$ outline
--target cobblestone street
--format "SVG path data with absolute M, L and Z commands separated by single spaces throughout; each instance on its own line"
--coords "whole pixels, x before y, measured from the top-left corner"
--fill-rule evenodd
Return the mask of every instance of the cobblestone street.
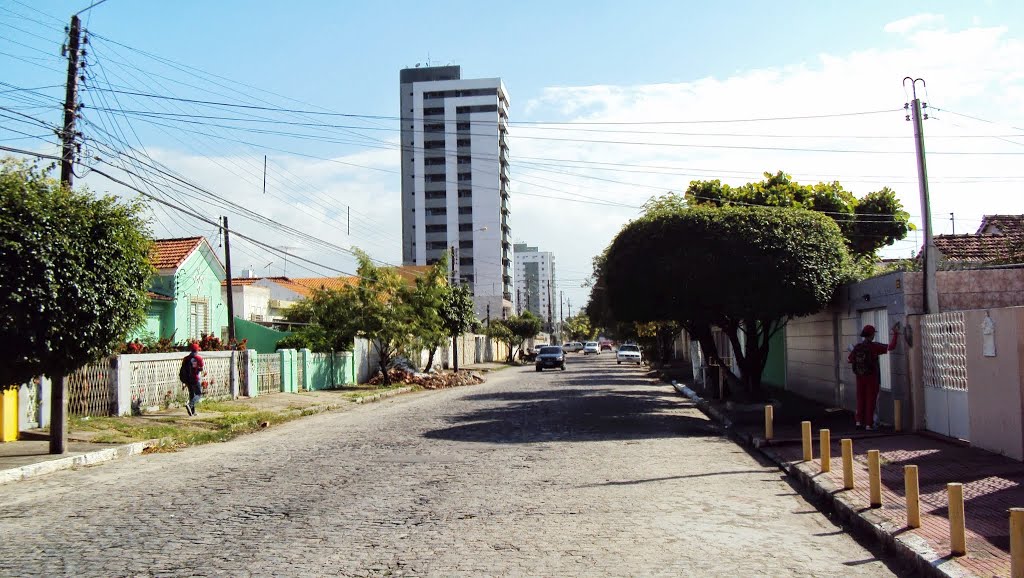
M 491 373 L 485 385 L 404 395 L 345 411 L 309 417 L 229 442 L 127 459 L 102 466 L 60 473 L 4 486 L 0 522 L 0 576 L 226 575 L 617 576 L 884 576 L 893 572 L 796 493 L 775 467 L 764 465 L 730 440 L 667 385 L 653 383 L 639 368 L 615 365 L 613 354 L 596 357 L 569 355 L 569 370 L 536 373 L 529 367 Z

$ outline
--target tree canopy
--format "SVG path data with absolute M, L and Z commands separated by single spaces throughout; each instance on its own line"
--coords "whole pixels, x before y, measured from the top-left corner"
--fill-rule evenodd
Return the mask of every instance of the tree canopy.
M 150 241 L 142 203 L 119 200 L 111 196 L 97 198 L 86 190 L 70 191 L 30 165 L 7 159 L 0 161 L 0 261 L 5 265 L 0 280 L 0 386 L 19 384 L 36 375 L 64 375 L 109 353 L 146 319 L 147 293 L 153 271 L 149 259 Z
M 819 212 L 834 220 L 842 232 L 848 249 L 855 258 L 864 257 L 873 258 L 877 250 L 904 238 L 913 227 L 906 212 L 892 190 L 886 187 L 857 198 L 837 181 L 812 185 L 803 185 L 796 182 L 788 175 L 780 171 L 774 174 L 766 172 L 764 180 L 734 187 L 716 180 L 692 181 L 686 190 L 684 198 L 675 197 L 671 202 L 677 206 L 681 201 L 690 206 L 709 205 L 719 207 L 751 205 L 806 209 Z
M 643 322 L 677 321 L 699 340 L 707 353 L 718 356 L 709 332 L 712 325 L 720 326 L 733 343 L 743 379 L 751 389 L 757 389 L 767 355 L 768 338 L 790 318 L 816 312 L 826 304 L 849 270 L 849 257 L 841 231 L 834 220 L 810 210 L 744 206 L 709 206 L 687 207 L 676 196 L 649 205 L 645 215 L 623 227 L 608 249 L 599 276 L 612 317 L 620 321 Z M 746 337 L 746 348 L 740 347 L 740 333 Z
M 511 362 L 514 357 L 516 349 L 521 347 L 524 341 L 538 334 L 542 328 L 542 320 L 529 311 L 525 311 L 520 315 L 515 315 L 503 320 L 492 321 L 488 329 L 488 336 L 503 342 L 509 346 L 508 361 Z

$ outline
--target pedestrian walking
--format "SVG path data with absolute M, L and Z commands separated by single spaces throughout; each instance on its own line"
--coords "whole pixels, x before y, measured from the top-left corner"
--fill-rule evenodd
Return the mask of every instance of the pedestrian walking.
M 892 329 L 890 343 L 886 345 L 874 342 L 876 331 L 875 327 L 871 325 L 865 325 L 861 331 L 862 342 L 857 344 L 849 354 L 848 361 L 851 365 L 856 378 L 856 412 L 855 416 L 857 429 L 874 430 L 877 426 L 875 419 L 875 409 L 880 389 L 881 375 L 879 356 L 894 350 L 898 342 L 899 330 L 899 322 Z
M 179 374 L 180 379 L 187 389 L 189 398 L 185 406 L 186 410 L 190 416 L 196 415 L 196 407 L 202 396 L 201 375 L 204 368 L 204 359 L 199 355 L 200 347 L 197 342 L 190 343 L 190 354 L 183 359 Z

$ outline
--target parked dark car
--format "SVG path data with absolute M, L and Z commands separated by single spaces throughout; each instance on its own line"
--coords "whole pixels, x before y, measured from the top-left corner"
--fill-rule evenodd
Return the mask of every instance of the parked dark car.
M 545 368 L 559 368 L 565 371 L 565 356 L 563 350 L 560 346 L 543 346 L 540 350 L 536 357 L 536 371 L 540 372 Z

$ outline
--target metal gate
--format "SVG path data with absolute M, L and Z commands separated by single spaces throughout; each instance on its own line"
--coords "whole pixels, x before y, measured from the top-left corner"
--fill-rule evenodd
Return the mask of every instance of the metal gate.
M 925 426 L 927 430 L 951 437 L 968 440 L 970 435 L 968 404 L 968 386 L 966 366 L 966 334 L 964 312 L 949 312 L 922 316 L 922 337 Z

